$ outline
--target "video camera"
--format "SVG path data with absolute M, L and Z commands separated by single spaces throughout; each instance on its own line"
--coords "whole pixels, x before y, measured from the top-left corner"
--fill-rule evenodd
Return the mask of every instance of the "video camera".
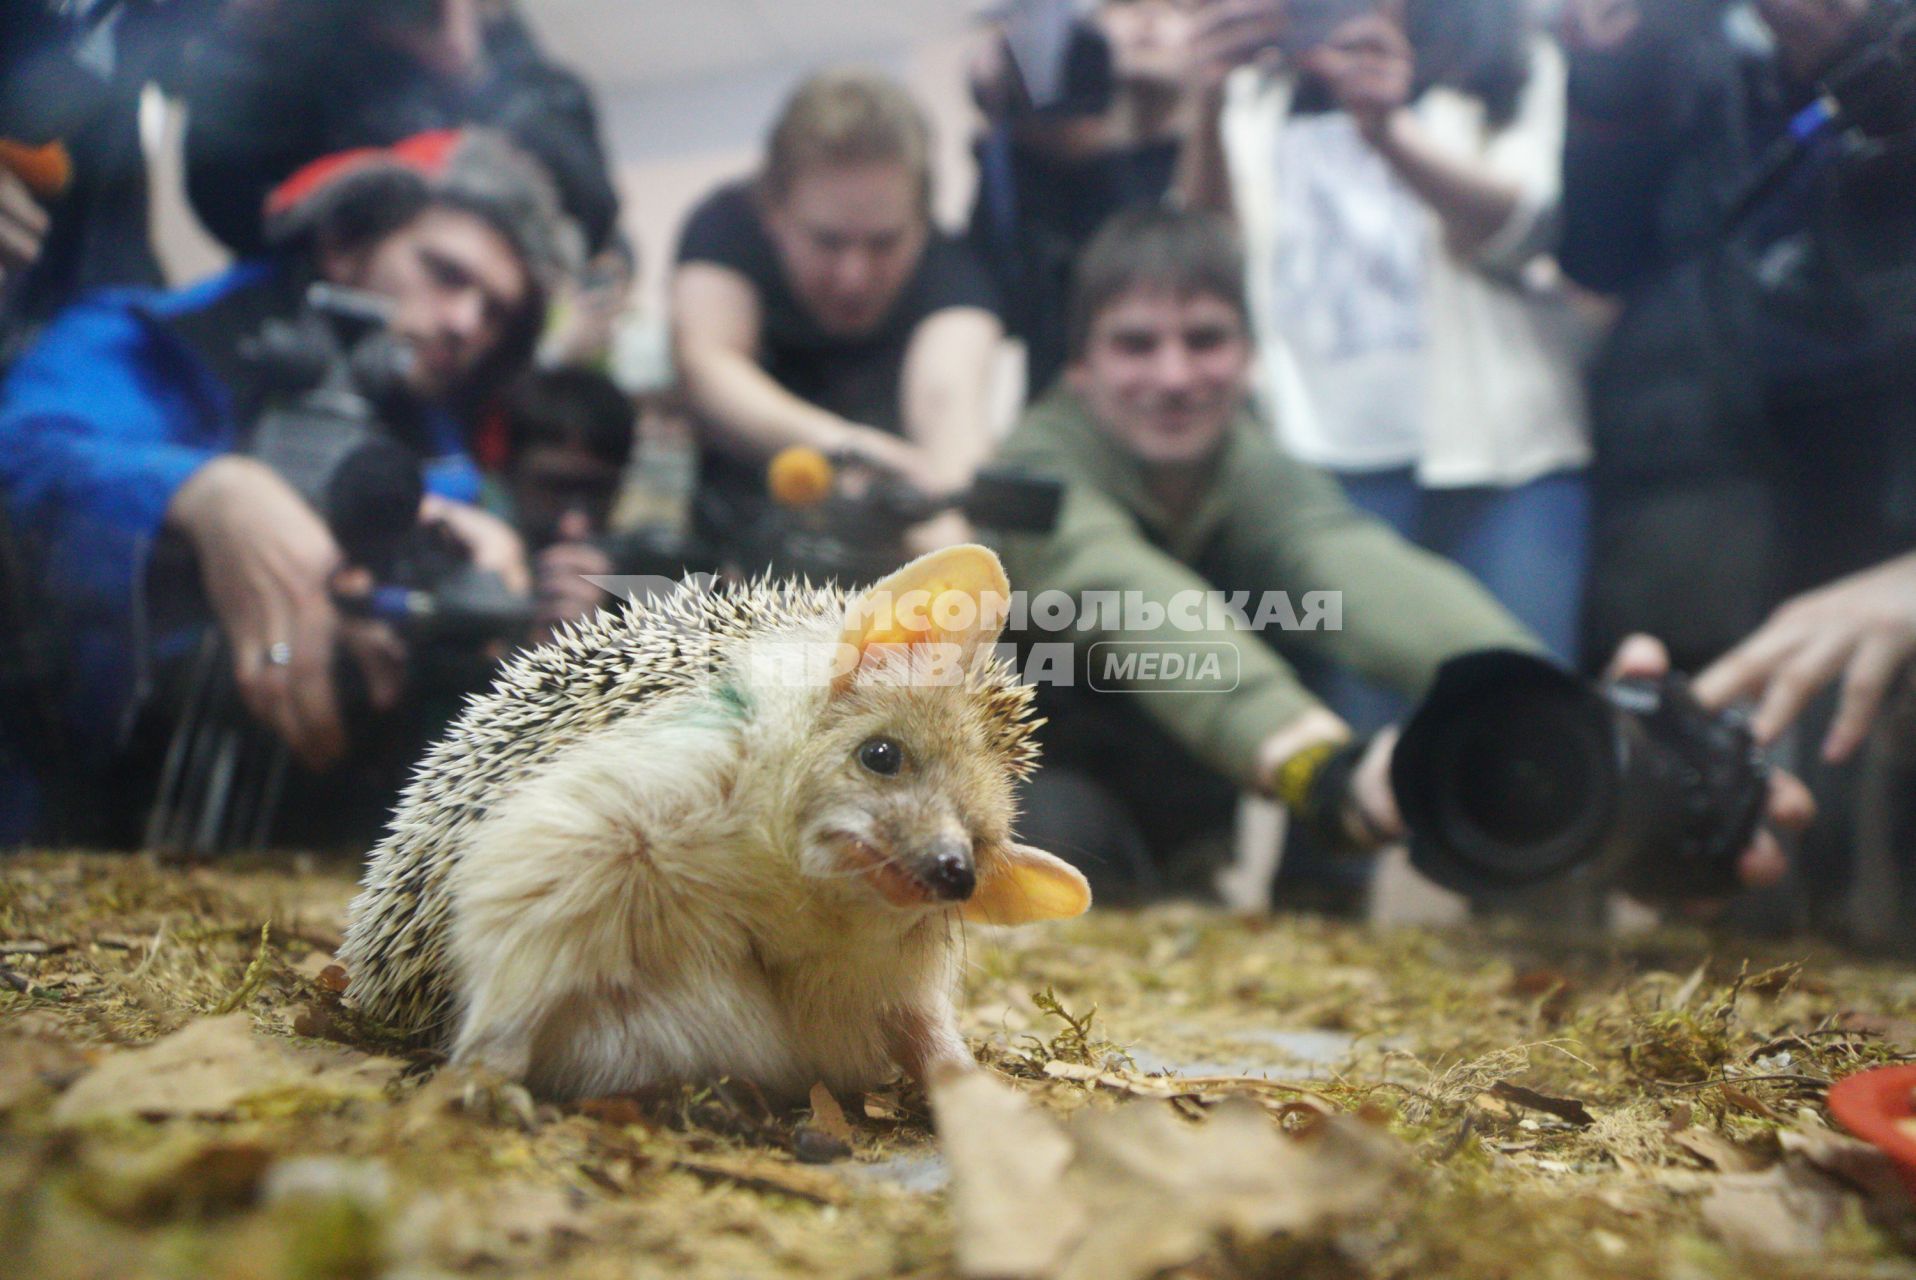
M 816 581 L 834 580 L 847 585 L 875 582 L 910 557 L 903 544 L 906 531 L 949 510 L 960 510 L 979 527 L 1006 532 L 1046 532 L 1055 525 L 1064 490 L 1058 480 L 1003 466 L 981 469 L 969 489 L 938 497 L 927 495 L 892 473 L 849 456 L 833 458 L 810 448 L 791 448 L 773 458 L 766 477 L 775 505 L 763 512 L 743 541 L 743 554 L 750 563 L 768 565 L 774 573 L 802 575 Z
M 1537 656 L 1489 649 L 1446 662 L 1395 746 L 1391 773 L 1393 790 L 1411 835 L 1411 862 L 1449 889 L 1473 893 L 1512 888 L 1570 874 L 1653 900 L 1708 897 L 1735 889 L 1737 856 L 1748 846 L 1764 811 L 1769 771 L 1739 716 L 1710 713 L 1694 700 L 1683 677 L 1617 679 L 1596 688 Z
M 370 570 L 378 583 L 368 595 L 334 596 L 341 613 L 386 622 L 407 642 L 411 683 L 470 688 L 495 662 L 494 645 L 523 635 L 534 615 L 531 601 L 508 590 L 494 573 L 476 568 L 449 532 L 417 521 L 424 488 L 418 443 L 407 439 L 404 425 L 416 416 L 404 386 L 412 352 L 388 332 L 389 304 L 377 296 L 321 283 L 310 286 L 299 314 L 267 322 L 240 350 L 269 391 L 269 404 L 244 442 L 245 451 L 271 466 L 324 519 L 350 564 Z M 224 639 L 211 627 L 187 674 L 146 835 L 148 846 L 172 852 L 211 854 L 263 844 L 277 805 L 285 768 L 285 746 L 240 704 Z M 371 718 L 358 667 L 341 652 L 334 667 L 335 692 L 353 738 L 361 738 Z

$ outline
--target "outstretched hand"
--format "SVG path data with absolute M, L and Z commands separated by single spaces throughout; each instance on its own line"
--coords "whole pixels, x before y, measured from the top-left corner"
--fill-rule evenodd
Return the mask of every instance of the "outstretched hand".
M 1841 680 L 1839 706 L 1821 748 L 1824 759 L 1834 764 L 1849 758 L 1864 741 L 1897 677 L 1916 655 L 1916 553 L 1894 559 L 1792 599 L 1778 608 L 1764 625 L 1703 672 L 1694 684 L 1698 698 L 1713 709 L 1745 695 L 1759 700 L 1752 730 L 1760 742 L 1772 742 L 1826 686 Z
M 1801 780 L 1779 769 L 1771 769 L 1765 816 L 1772 827 L 1795 831 L 1807 826 L 1814 818 L 1816 804 Z M 1788 860 L 1774 831 L 1766 827 L 1760 829 L 1738 860 L 1738 877 L 1747 888 L 1762 888 L 1778 883 L 1788 871 Z M 1667 674 L 1670 668 L 1669 654 L 1660 641 L 1641 633 L 1624 639 L 1606 671 L 1608 678 L 1656 678 Z

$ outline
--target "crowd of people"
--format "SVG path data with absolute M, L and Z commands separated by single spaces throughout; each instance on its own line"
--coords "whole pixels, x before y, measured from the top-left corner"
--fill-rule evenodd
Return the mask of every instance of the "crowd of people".
M 1144 605 L 1080 611 L 1068 630 L 1079 677 L 1044 688 L 1046 760 L 1025 798 L 1034 840 L 1079 862 L 1107 898 L 1177 892 L 1226 845 L 1240 794 L 1265 794 L 1310 817 L 1300 841 L 1362 852 L 1403 837 L 1389 772 L 1396 729 L 1445 659 L 1490 646 L 1535 652 L 1590 674 L 1690 671 L 1706 707 L 1745 701 L 1764 745 L 1804 721 L 1821 744 L 1791 762 L 1822 797 L 1838 799 L 1916 648 L 1916 18 L 1906 0 L 1102 0 L 1048 35 L 1017 14 L 980 32 L 972 65 L 978 195 L 962 231 L 936 225 L 931 125 L 908 88 L 869 70 L 829 69 L 806 78 L 769 125 L 761 165 L 703 198 L 656 260 L 626 241 L 591 96 L 504 0 L 121 0 L 118 21 L 83 26 L 58 5 L 0 39 L 0 95 L 0 464 L 10 696 L 0 714 L 0 839 L 204 840 L 223 826 L 180 800 L 184 777 L 225 805 L 249 777 L 265 822 L 338 819 L 342 786 L 380 806 L 450 706 L 504 654 L 607 602 L 595 577 L 655 569 L 775 570 L 800 522 L 767 494 L 766 462 L 792 446 L 826 454 L 892 558 L 980 537 L 1001 547 L 1015 590 Z M 674 390 L 701 450 L 690 520 L 669 545 L 613 539 L 640 410 L 605 368 L 612 324 L 648 260 L 668 261 Z M 202 222 L 237 255 L 231 271 L 168 292 L 149 243 L 136 104 L 150 82 L 187 104 L 186 189 Z M 1101 681 L 1090 657 L 1105 644 L 1229 646 L 1240 664 L 1231 688 Z M 959 501 L 984 468 L 1010 466 L 1062 485 L 1048 528 L 998 532 Z M 1341 627 L 1283 629 L 1215 610 L 1180 623 L 1168 604 L 1187 594 L 1339 593 Z M 991 392 L 1007 337 L 1024 349 L 1025 405 L 1006 437 Z M 1775 824 L 1801 826 L 1809 797 L 1779 772 L 1768 805 Z M 1782 875 L 1781 845 L 1765 831 L 1741 862 L 1752 884 Z M 895 491 L 916 495 L 889 529 L 869 519 Z M 1808 854 L 1832 893 L 1841 857 Z M 82 45 L 114 42 L 104 76 Z

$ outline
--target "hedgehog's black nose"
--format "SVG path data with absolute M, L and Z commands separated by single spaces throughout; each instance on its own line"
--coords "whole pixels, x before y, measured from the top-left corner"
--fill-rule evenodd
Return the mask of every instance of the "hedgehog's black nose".
M 969 847 L 960 842 L 941 842 L 924 868 L 924 881 L 942 898 L 949 901 L 964 901 L 970 898 L 976 886 L 975 868 Z

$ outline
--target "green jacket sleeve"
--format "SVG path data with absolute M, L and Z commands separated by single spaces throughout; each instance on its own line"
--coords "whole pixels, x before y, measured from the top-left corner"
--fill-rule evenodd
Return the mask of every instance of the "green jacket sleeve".
M 1007 537 L 1002 549 L 1013 588 L 1033 596 L 1052 589 L 1068 594 L 1077 608 L 1075 624 L 1067 638 L 1038 634 L 1040 642 L 1068 638 L 1082 651 L 1100 642 L 1133 642 L 1161 652 L 1165 645 L 1205 645 L 1235 654 L 1237 685 L 1226 692 L 1213 682 L 1153 680 L 1148 691 L 1132 691 L 1137 705 L 1178 742 L 1223 775 L 1252 787 L 1257 749 L 1266 738 L 1316 704 L 1287 664 L 1255 635 L 1223 613 L 1189 608 L 1192 599 L 1204 600 L 1214 585 L 1148 541 L 1129 511 L 1091 485 L 1069 484 L 1057 526 L 1050 535 Z M 1117 593 L 1116 610 L 1084 607 L 1094 593 Z M 1155 626 L 1126 625 L 1152 621 L 1153 612 L 1164 620 Z
M 1261 441 L 1246 444 L 1226 483 L 1232 487 L 1232 520 L 1227 523 L 1228 555 L 1247 583 L 1260 582 L 1284 588 L 1295 601 L 1305 593 L 1327 590 L 1341 600 L 1341 628 L 1301 631 L 1290 637 L 1305 647 L 1415 698 L 1421 695 L 1444 660 L 1466 651 L 1487 647 L 1540 648 L 1536 639 L 1466 572 L 1448 560 L 1411 545 L 1386 526 L 1351 505 L 1331 477 Z

